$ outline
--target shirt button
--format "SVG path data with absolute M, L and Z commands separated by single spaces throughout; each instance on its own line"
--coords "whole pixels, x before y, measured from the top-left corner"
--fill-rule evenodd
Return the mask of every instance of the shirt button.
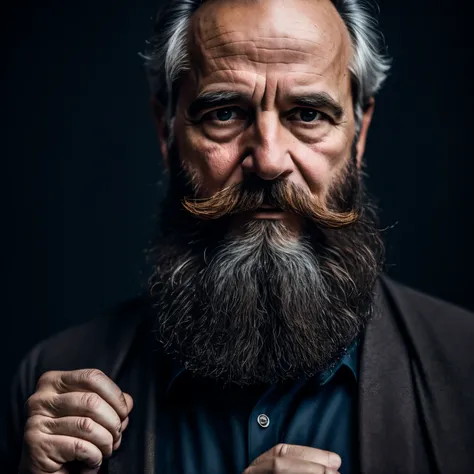
M 269 425 L 270 424 L 270 420 L 268 416 L 264 414 L 260 414 L 259 416 L 258 414 L 257 420 L 258 424 L 263 428 L 267 428 Z

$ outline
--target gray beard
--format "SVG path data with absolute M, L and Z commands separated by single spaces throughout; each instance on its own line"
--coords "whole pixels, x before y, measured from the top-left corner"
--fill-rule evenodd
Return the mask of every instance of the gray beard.
M 310 223 L 297 241 L 279 221 L 262 220 L 249 222 L 238 237 L 228 234 L 226 226 L 215 223 L 200 223 L 191 228 L 173 226 L 164 232 L 161 244 L 155 252 L 155 270 L 150 280 L 151 290 L 156 302 L 157 313 L 156 328 L 159 340 L 165 352 L 178 358 L 186 369 L 199 376 L 240 385 L 277 382 L 311 377 L 334 366 L 345 354 L 347 350 L 362 334 L 373 312 L 373 289 L 382 262 L 383 247 L 375 227 L 374 215 L 370 206 L 366 206 L 362 219 L 349 228 L 320 230 Z

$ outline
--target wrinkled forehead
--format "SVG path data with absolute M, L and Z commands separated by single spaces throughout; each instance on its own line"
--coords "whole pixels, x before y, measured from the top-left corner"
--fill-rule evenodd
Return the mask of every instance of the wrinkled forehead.
M 194 14 L 190 26 L 189 39 L 192 64 L 200 70 L 200 74 L 205 76 L 217 71 L 237 69 L 254 69 L 258 72 L 270 69 L 279 69 L 283 71 L 331 75 L 336 77 L 347 76 L 351 50 L 350 37 L 342 19 L 330 0 L 208 0 Z

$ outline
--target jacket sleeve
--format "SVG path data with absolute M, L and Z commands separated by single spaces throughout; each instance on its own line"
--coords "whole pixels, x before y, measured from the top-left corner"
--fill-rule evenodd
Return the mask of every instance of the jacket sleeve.
M 8 402 L 5 406 L 1 407 L 1 416 L 2 424 L 0 427 L 0 471 L 3 474 L 10 474 L 17 473 L 21 454 L 24 427 L 26 420 L 26 402 L 30 396 L 34 393 L 37 381 L 37 370 L 40 351 L 40 345 L 37 345 L 25 356 L 19 365 L 15 374 L 12 382 L 9 387 L 5 387 L 9 392 Z
M 135 300 L 112 312 L 106 317 L 92 319 L 80 325 L 74 326 L 43 340 L 29 351 L 18 367 L 11 386 L 3 388 L 10 391 L 9 402 L 6 407 L 0 407 L 0 474 L 10 474 L 17 473 L 22 447 L 24 426 L 26 421 L 26 401 L 35 392 L 38 379 L 44 372 L 52 370 L 74 370 L 88 368 L 99 368 L 114 380 L 120 371 L 135 337 L 136 332 L 145 315 L 140 305 L 140 300 Z

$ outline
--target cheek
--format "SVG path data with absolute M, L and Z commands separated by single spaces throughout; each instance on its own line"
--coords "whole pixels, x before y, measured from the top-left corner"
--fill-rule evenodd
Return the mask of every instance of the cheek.
M 320 141 L 310 145 L 299 144 L 295 149 L 294 159 L 303 177 L 311 191 L 316 194 L 326 195 L 331 187 L 332 183 L 336 181 L 339 174 L 351 158 L 351 138 L 350 130 L 336 130 Z
M 176 132 L 176 136 L 179 155 L 184 163 L 187 169 L 192 171 L 203 195 L 211 195 L 223 188 L 238 181 L 239 177 L 235 176 L 239 168 L 238 147 L 235 143 L 218 144 L 204 137 L 191 126 L 186 126 L 183 133 Z M 177 123 L 177 129 L 179 129 L 179 124 Z

